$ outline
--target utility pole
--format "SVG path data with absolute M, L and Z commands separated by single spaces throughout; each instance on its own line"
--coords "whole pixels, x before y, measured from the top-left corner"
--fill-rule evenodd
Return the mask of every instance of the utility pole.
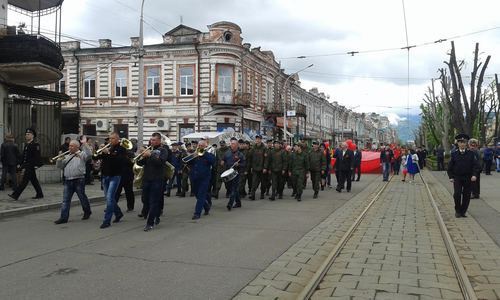
M 141 9 L 140 21 L 139 44 L 139 71 L 138 94 L 138 112 L 137 117 L 138 123 L 137 144 L 139 147 L 143 145 L 143 138 L 144 132 L 143 128 L 144 122 L 144 65 L 143 58 L 144 54 L 143 43 L 143 12 L 144 4 L 145 0 L 142 0 Z

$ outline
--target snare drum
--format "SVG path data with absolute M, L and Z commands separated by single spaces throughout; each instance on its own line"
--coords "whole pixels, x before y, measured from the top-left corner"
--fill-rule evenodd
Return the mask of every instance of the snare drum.
M 223 181 L 224 182 L 228 182 L 232 180 L 238 176 L 238 172 L 233 168 L 231 168 L 225 171 L 221 174 L 221 178 Z

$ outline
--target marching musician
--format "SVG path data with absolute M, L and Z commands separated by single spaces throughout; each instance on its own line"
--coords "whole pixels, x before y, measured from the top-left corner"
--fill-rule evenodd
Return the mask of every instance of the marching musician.
M 237 172 L 238 170 L 238 175 L 233 179 L 227 183 L 230 194 L 229 201 L 226 207 L 229 211 L 233 208 L 237 208 L 241 207 L 241 200 L 239 192 L 240 184 L 239 182 L 240 178 L 240 172 L 245 171 L 245 158 L 244 154 L 240 152 L 239 147 L 238 140 L 234 137 L 230 139 L 230 148 L 224 155 L 223 159 L 222 164 L 226 170 L 230 169 L 232 166 Z
M 187 163 L 183 163 L 182 172 L 182 181 L 181 183 L 182 187 L 182 191 L 180 195 L 180 197 L 185 197 L 186 193 L 189 189 L 189 185 L 190 181 L 189 177 L 190 171 L 190 167 Z M 194 151 L 191 143 L 187 141 L 186 146 L 186 156 L 188 156 L 194 153 Z
M 31 199 L 39 199 L 44 197 L 41 187 L 37 178 L 35 170 L 42 165 L 41 160 L 40 144 L 34 141 L 34 139 L 36 136 L 36 132 L 33 128 L 28 128 L 25 132 L 25 138 L 26 142 L 24 146 L 22 157 L 22 162 L 20 168 L 24 174 L 20 183 L 13 193 L 8 195 L 15 200 L 17 200 L 26 187 L 29 181 L 31 182 L 36 192 L 36 196 Z
M 87 139 L 84 135 L 81 140 L 81 150 L 80 147 L 80 143 L 76 140 L 71 140 L 68 147 L 69 151 L 69 155 L 62 156 L 56 162 L 56 167 L 62 170 L 64 178 L 64 186 L 63 199 L 61 209 L 60 218 L 53 223 L 57 224 L 63 224 L 68 222 L 72 196 L 76 192 L 84 213 L 82 220 L 86 220 L 90 218 L 91 212 L 90 204 L 87 196 L 85 192 L 85 185 L 86 163 L 90 160 L 92 153 L 87 143 Z
M 224 172 L 224 167 L 222 163 L 224 158 L 225 153 L 228 151 L 229 147 L 227 147 L 226 142 L 225 140 L 221 140 L 219 143 L 220 147 L 217 149 L 216 154 L 217 163 L 216 168 L 217 172 L 216 173 L 216 185 L 212 195 L 215 199 L 218 199 L 219 192 L 221 188 L 222 184 L 221 174 Z M 227 185 L 226 188 L 227 190 Z
M 191 166 L 191 171 L 190 176 L 192 184 L 191 188 L 196 197 L 195 211 L 192 218 L 194 220 L 201 218 L 201 213 L 204 208 L 205 212 L 207 216 L 211 207 L 211 195 L 209 191 L 209 188 L 211 180 L 212 168 L 215 167 L 216 160 L 215 155 L 205 150 L 207 147 L 207 141 L 203 139 L 198 142 L 198 149 L 195 151 L 203 153 L 187 163 Z
M 124 190 L 127 203 L 127 212 L 131 212 L 134 210 L 135 202 L 135 196 L 133 190 L 133 182 L 134 178 L 133 167 L 134 164 L 132 160 L 134 156 L 133 148 L 130 150 L 126 150 L 126 154 L 128 158 L 123 167 L 123 173 L 121 174 L 121 178 L 120 183 L 115 194 L 116 203 L 118 203 L 121 196 L 122 190 Z
M 144 151 L 142 155 L 142 159 L 137 161 L 137 164 L 144 167 L 143 184 L 142 195 L 143 199 L 149 206 L 147 221 L 144 231 L 148 231 L 152 230 L 154 225 L 158 225 L 160 221 L 160 206 L 163 199 L 163 196 L 165 184 L 166 163 L 168 158 L 168 153 L 161 143 L 161 134 L 156 132 L 152 134 L 150 141 L 151 148 Z
M 94 160 L 102 159 L 101 169 L 101 179 L 106 201 L 106 208 L 103 222 L 100 227 L 102 229 L 107 228 L 111 226 L 111 219 L 114 213 L 115 217 L 112 223 L 118 223 L 124 215 L 116 202 L 116 192 L 120 183 L 123 172 L 128 160 L 127 152 L 125 148 L 121 146 L 120 142 L 119 133 L 114 132 L 109 135 L 109 146 L 106 145 L 100 154 L 93 156 Z
M 181 196 L 182 192 L 182 183 L 181 185 L 182 177 L 182 160 L 186 155 L 185 151 L 181 148 L 182 142 L 172 144 L 171 162 L 175 169 L 174 176 L 170 180 L 167 189 L 167 196 L 170 196 L 171 190 L 175 181 L 177 188 L 176 196 Z

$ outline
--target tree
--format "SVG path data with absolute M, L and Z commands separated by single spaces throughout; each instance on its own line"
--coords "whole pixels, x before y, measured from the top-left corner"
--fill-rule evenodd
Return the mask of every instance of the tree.
M 444 98 L 446 94 L 443 87 L 448 85 L 447 82 L 441 84 L 440 96 L 436 96 L 435 92 L 434 79 L 432 79 L 431 87 L 428 87 L 428 91 L 424 96 L 423 100 L 426 105 L 422 105 L 422 116 L 426 125 L 429 130 L 431 135 L 437 144 L 441 144 L 447 153 L 450 149 L 450 113 L 448 105 L 445 104 L 445 100 Z M 448 80 L 446 76 L 442 76 L 441 80 L 444 81 Z M 440 70 L 440 72 L 446 74 L 446 70 Z
M 482 97 L 482 85 L 486 69 L 491 58 L 489 54 L 484 63 L 479 61 L 479 43 L 476 43 L 474 54 L 474 61 L 471 74 L 470 83 L 470 95 L 466 93 L 461 72 L 465 62 L 462 60 L 457 62 L 454 43 L 452 40 L 449 62 L 443 62 L 447 65 L 450 73 L 449 80 L 444 78 L 447 78 L 445 70 L 440 68 L 441 76 L 441 82 L 443 90 L 445 94 L 444 100 L 451 114 L 451 121 L 454 128 L 461 132 L 472 136 L 474 129 L 474 125 L 480 112 L 480 104 Z

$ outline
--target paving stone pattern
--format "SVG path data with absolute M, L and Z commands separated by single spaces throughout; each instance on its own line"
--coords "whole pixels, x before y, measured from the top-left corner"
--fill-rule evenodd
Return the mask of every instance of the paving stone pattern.
M 463 298 L 450 260 L 432 207 L 423 184 L 404 183 L 395 178 L 371 208 L 338 257 L 319 286 L 312 299 L 321 299 L 327 297 L 355 297 L 359 299 L 458 299 Z
M 425 177 L 433 194 L 452 239 L 478 298 L 479 299 L 500 299 L 500 249 L 487 233 L 472 217 L 462 218 L 455 218 L 454 203 L 452 195 L 446 189 L 443 185 L 439 184 L 433 175 L 429 172 L 423 172 Z M 474 200 L 470 200 L 472 206 Z
M 302 290 L 312 277 L 316 271 L 353 223 L 355 219 L 364 209 L 369 202 L 381 188 L 382 180 L 374 182 L 344 205 L 338 209 L 291 247 L 243 289 L 234 299 L 294 299 Z

